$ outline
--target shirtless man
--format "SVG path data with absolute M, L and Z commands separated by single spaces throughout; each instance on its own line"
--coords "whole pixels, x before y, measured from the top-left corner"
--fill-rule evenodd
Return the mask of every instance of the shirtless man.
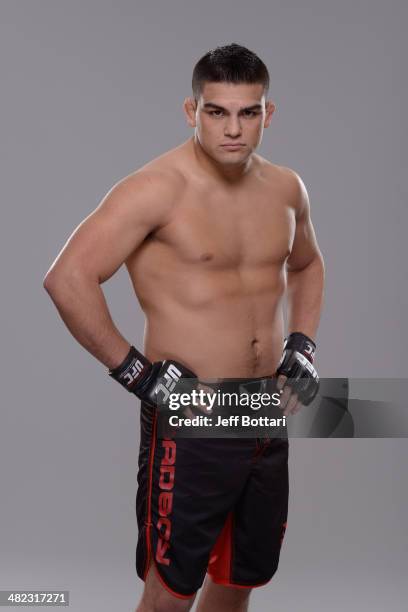
M 288 333 L 295 347 L 309 359 L 320 317 L 325 269 L 311 222 L 308 195 L 301 179 L 293 170 L 272 163 L 255 153 L 276 106 L 266 98 L 270 79 L 264 63 L 249 49 L 233 44 L 211 50 L 200 59 L 193 71 L 193 96 L 184 100 L 185 119 L 194 130 L 193 137 L 117 182 L 94 211 L 75 230 L 46 275 L 43 283 L 72 335 L 122 383 L 121 375 L 129 364 L 142 363 L 142 379 L 153 363 L 170 360 L 202 379 L 271 377 L 276 373 L 284 347 L 282 300 L 286 290 L 288 301 Z M 267 583 L 276 571 L 286 523 L 288 494 L 288 440 L 275 438 L 181 439 L 166 442 L 157 438 L 154 404 L 139 384 L 133 391 L 141 398 L 141 436 L 137 502 L 139 534 L 136 566 L 146 586 L 136 612 L 189 611 L 205 578 L 197 612 L 246 611 L 251 588 Z M 101 286 L 125 263 L 147 323 L 143 354 L 131 348 L 131 343 L 121 335 L 110 315 Z M 302 403 L 282 373 L 278 384 L 284 388 L 280 406 L 286 415 L 297 411 Z M 160 479 L 164 465 L 171 477 Z

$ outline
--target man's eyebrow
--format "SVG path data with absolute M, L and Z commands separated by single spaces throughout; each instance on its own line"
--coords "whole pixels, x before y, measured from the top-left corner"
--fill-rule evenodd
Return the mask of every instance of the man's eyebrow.
M 203 108 L 208 109 L 210 108 L 224 111 L 228 109 L 225 109 L 225 108 L 221 106 L 211 102 L 208 102 L 203 105 Z M 257 103 L 248 107 L 244 107 L 238 110 L 243 111 L 247 111 L 262 110 L 262 107 L 263 108 L 261 104 Z

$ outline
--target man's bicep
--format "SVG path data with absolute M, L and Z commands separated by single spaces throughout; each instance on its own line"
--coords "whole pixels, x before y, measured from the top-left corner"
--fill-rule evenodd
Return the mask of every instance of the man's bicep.
M 316 258 L 320 253 L 313 225 L 311 220 L 309 199 L 307 191 L 303 182 L 298 175 L 295 175 L 295 183 L 294 196 L 296 199 L 296 208 L 297 210 L 295 234 L 290 256 L 287 261 L 288 270 L 300 270 L 304 268 Z
M 112 187 L 94 211 L 84 219 L 74 231 L 56 259 L 50 271 L 79 275 L 102 283 L 111 277 L 134 250 L 140 245 L 150 232 L 165 222 L 169 209 L 169 190 L 167 190 L 167 201 L 163 196 L 166 191 L 160 183 L 149 175 L 138 174 L 127 177 Z

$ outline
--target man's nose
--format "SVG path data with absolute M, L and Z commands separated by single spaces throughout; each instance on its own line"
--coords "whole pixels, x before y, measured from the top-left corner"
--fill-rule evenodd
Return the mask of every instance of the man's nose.
M 234 116 L 230 116 L 227 120 L 225 127 L 224 132 L 226 136 L 235 137 L 241 134 L 241 127 L 240 123 L 239 118 Z

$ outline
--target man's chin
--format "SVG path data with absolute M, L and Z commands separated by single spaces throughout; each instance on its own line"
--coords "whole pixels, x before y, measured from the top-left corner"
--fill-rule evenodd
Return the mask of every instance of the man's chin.
M 221 155 L 218 151 L 214 158 L 219 163 L 223 165 L 240 165 L 246 162 L 249 157 L 248 150 L 244 151 L 246 152 L 240 151 L 241 152 L 235 151 L 226 151 L 221 153 Z

